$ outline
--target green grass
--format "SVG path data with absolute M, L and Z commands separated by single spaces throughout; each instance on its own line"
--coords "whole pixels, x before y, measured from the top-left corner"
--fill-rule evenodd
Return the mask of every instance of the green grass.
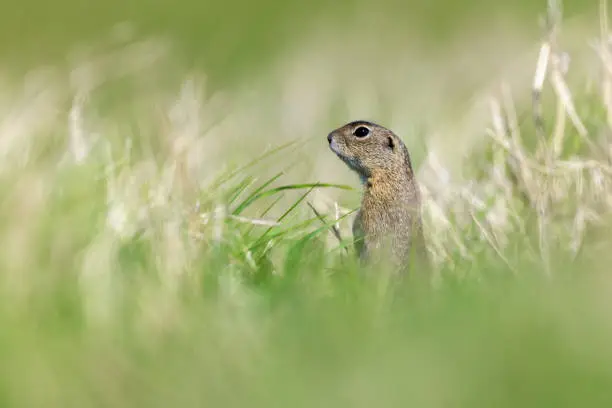
M 428 61 L 410 60 L 424 76 L 413 79 L 397 75 L 404 67 L 393 46 L 376 51 L 399 64 L 371 78 L 380 88 L 368 89 L 362 72 L 346 70 L 343 39 L 325 48 L 304 46 L 270 70 L 274 75 L 216 94 L 198 72 L 184 70 L 164 44 L 151 40 L 93 50 L 74 63 L 82 77 L 58 67 L 1 83 L 0 112 L 0 407 L 136 407 L 269 406 L 364 407 L 382 406 L 455 407 L 609 406 L 612 402 L 612 325 L 610 321 L 610 215 L 609 122 L 612 105 L 604 98 L 608 77 L 577 69 L 568 85 L 580 119 L 588 130 L 587 140 L 558 109 L 559 97 L 547 76 L 543 114 L 545 140 L 539 140 L 530 105 L 520 95 L 530 95 L 529 83 L 488 93 L 491 110 L 462 132 L 457 108 L 435 111 L 435 128 L 403 113 L 465 91 L 462 84 L 424 91 L 413 85 L 436 83 L 426 76 Z M 413 151 L 425 195 L 424 218 L 435 269 L 429 289 L 387 280 L 382 270 L 360 268 L 351 253 L 350 220 L 358 200 L 357 181 L 327 148 L 325 137 L 330 128 L 365 112 L 388 119 Z M 414 128 L 444 133 L 443 144 L 423 143 Z M 380 60 L 363 61 L 363 72 L 378 72 Z M 447 144 L 464 155 L 442 155 Z M 329 229 L 338 223 L 341 241 Z M 535 53 L 527 69 L 535 71 Z M 553 151 L 555 134 L 561 151 Z

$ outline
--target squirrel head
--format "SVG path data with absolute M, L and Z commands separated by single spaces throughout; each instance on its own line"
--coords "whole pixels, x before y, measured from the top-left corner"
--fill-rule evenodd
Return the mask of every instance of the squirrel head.
M 353 170 L 357 173 L 364 182 L 376 172 L 389 172 L 394 175 L 407 172 L 410 177 L 412 173 L 412 167 L 408 151 L 401 139 L 390 130 L 371 122 L 365 121 L 354 121 L 330 132 L 327 138 L 331 150 Z

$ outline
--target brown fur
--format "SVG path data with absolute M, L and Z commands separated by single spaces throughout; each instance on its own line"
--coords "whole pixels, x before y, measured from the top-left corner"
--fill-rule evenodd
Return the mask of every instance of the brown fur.
M 414 175 L 409 153 L 401 139 L 391 131 L 374 123 L 365 121 L 356 121 L 347 124 L 331 132 L 328 136 L 330 147 L 349 167 L 358 174 L 364 187 L 362 202 L 353 225 L 353 232 L 356 250 L 363 261 L 389 261 L 395 266 L 406 268 L 412 251 L 420 257 L 428 257 L 423 236 L 421 213 L 421 195 Z M 369 129 L 368 135 L 360 138 L 354 133 L 359 126 Z

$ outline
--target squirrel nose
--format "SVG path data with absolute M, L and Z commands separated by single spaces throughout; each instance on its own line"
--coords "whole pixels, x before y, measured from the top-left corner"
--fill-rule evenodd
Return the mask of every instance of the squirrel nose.
M 331 145 L 332 139 L 332 133 L 329 133 L 327 137 L 328 143 L 330 143 Z

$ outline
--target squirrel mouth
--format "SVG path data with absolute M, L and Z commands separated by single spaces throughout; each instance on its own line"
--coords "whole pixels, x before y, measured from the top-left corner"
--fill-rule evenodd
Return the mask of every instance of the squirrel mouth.
M 349 161 L 350 163 L 351 159 L 342 153 L 335 142 L 335 141 L 331 140 L 333 141 L 329 144 L 330 149 L 343 161 L 345 162 L 350 166 Z
M 330 149 L 350 168 L 353 170 L 358 171 L 361 169 L 357 160 L 351 157 L 347 156 L 337 149 L 337 147 L 335 146 L 330 145 Z
M 330 149 L 351 169 L 358 172 L 361 172 L 361 167 L 358 160 L 352 157 L 345 155 L 338 147 L 334 139 L 332 139 L 329 145 Z
M 338 147 L 335 140 L 332 139 L 330 143 L 329 144 L 330 150 L 332 150 L 340 159 L 345 160 L 346 160 L 346 156 L 344 155 Z

